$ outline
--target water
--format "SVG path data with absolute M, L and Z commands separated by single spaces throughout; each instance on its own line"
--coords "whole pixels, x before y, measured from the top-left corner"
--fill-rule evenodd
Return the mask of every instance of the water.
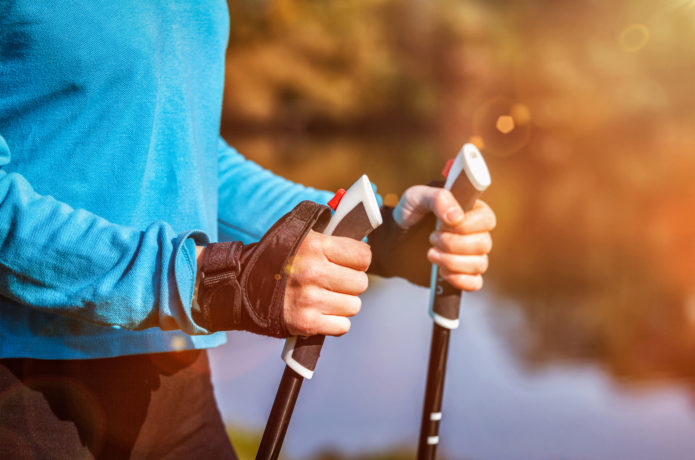
M 596 364 L 574 364 L 561 358 L 537 368 L 524 365 L 518 353 L 513 353 L 506 335 L 509 325 L 524 329 L 524 315 L 513 305 L 498 306 L 485 291 L 464 297 L 461 327 L 452 334 L 442 425 L 440 451 L 455 459 L 690 459 L 695 451 L 695 415 L 688 386 L 676 383 L 645 384 L 638 380 L 618 381 Z M 314 379 L 304 383 L 284 445 L 284 453 L 294 458 L 307 458 L 326 451 L 363 455 L 399 446 L 413 447 L 417 441 L 431 326 L 426 313 L 427 291 L 400 280 L 376 281 L 364 296 L 363 311 L 354 320 L 351 332 L 341 339 L 327 339 Z M 262 430 L 284 366 L 279 357 L 282 341 L 233 332 L 227 345 L 211 352 L 215 391 L 225 421 Z
M 384 2 L 346 9 L 341 1 L 318 10 L 312 2 L 298 2 L 292 15 L 263 7 L 250 16 L 237 6 L 233 10 L 229 88 L 222 128 L 230 143 L 263 166 L 293 180 L 325 189 L 341 188 L 366 172 L 384 196 L 401 194 L 408 186 L 436 179 L 445 162 L 468 140 L 479 145 L 491 169 L 492 184 L 483 197 L 497 213 L 498 221 L 484 293 L 466 297 L 462 328 L 453 334 L 441 443 L 451 458 L 496 459 L 694 459 L 692 401 L 695 394 L 695 212 L 695 141 L 691 63 L 694 9 L 663 2 L 538 2 Z M 347 338 L 328 341 L 315 379 L 304 386 L 286 444 L 286 451 L 300 459 L 327 448 L 350 454 L 415 443 L 422 397 L 430 324 L 425 313 L 425 292 L 396 281 L 366 294 L 364 309 Z M 219 399 L 228 420 L 261 430 L 281 373 L 280 342 L 234 333 L 230 345 L 214 352 Z M 498 125 L 501 116 L 514 118 L 515 129 L 501 131 Z

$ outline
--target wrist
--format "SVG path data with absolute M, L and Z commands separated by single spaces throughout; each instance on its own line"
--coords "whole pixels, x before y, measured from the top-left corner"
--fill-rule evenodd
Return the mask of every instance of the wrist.
M 192 309 L 195 310 L 199 309 L 198 304 L 198 295 L 202 278 L 202 266 L 204 254 L 206 248 L 203 246 L 195 245 L 196 259 L 196 276 L 194 286 L 194 290 L 192 298 Z
M 196 258 L 197 266 L 200 267 L 202 262 L 203 254 L 205 250 L 205 247 L 203 246 L 196 245 L 195 249 L 196 253 Z M 197 269 L 198 273 L 200 273 L 200 268 Z

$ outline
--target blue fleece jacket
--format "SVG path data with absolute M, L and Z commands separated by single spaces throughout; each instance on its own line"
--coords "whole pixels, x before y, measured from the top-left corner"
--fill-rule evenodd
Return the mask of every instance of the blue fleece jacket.
M 304 198 L 324 202 L 331 194 L 291 183 L 244 159 L 219 137 L 225 50 L 228 32 L 228 14 L 225 0 L 121 0 L 112 2 L 9 0 L 0 3 L 0 357 L 90 358 L 215 346 L 224 342 L 224 334 L 209 334 L 191 320 L 190 308 L 196 270 L 194 241 L 257 240 L 277 219 Z

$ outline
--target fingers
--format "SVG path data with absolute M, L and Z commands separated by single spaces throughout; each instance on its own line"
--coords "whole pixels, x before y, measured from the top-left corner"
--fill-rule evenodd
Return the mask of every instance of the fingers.
M 330 291 L 354 296 L 362 294 L 368 288 L 369 276 L 364 272 L 347 268 L 334 264 L 330 264 L 327 268 L 326 276 L 320 278 L 319 281 L 321 286 Z
M 307 247 L 303 244 L 298 254 L 292 261 L 291 281 L 298 286 L 315 286 L 340 293 L 354 295 L 358 295 L 364 292 L 368 286 L 368 278 L 365 272 L 371 261 L 371 249 L 367 244 L 347 238 L 339 237 L 333 237 L 315 233 L 305 240 Z
M 460 224 L 464 218 L 464 213 L 459 204 L 449 190 L 435 188 L 434 191 L 430 191 L 431 201 L 431 210 L 440 221 L 445 225 L 454 226 Z
M 496 216 L 490 207 L 484 201 L 477 200 L 473 209 L 466 213 L 464 218 L 461 221 L 454 225 L 443 222 L 439 230 L 445 232 L 450 232 L 462 234 L 479 233 L 492 231 L 496 225 Z
M 433 212 L 444 224 L 454 226 L 460 223 L 464 216 L 463 210 L 453 196 L 450 191 L 440 188 L 421 185 L 411 187 L 405 191 L 393 213 L 394 220 L 403 228 L 409 228 L 420 220 L 429 212 Z
M 300 298 L 294 299 L 295 305 L 302 306 L 286 315 L 288 330 L 293 335 L 309 336 L 318 334 L 327 335 L 342 335 L 350 329 L 350 322 L 348 318 L 357 315 L 361 308 L 361 299 L 356 296 L 342 294 L 319 288 L 304 289 Z
M 427 254 L 428 259 L 433 263 L 438 265 L 440 268 L 452 273 L 472 275 L 478 275 L 483 274 L 487 270 L 489 263 L 487 254 L 477 255 L 464 255 L 445 253 L 431 247 Z
M 340 336 L 346 334 L 349 330 L 351 326 L 351 322 L 348 318 L 344 317 L 334 316 L 325 316 L 325 315 L 321 317 L 319 328 L 324 331 L 320 333 L 324 335 L 336 336 Z
M 372 255 L 369 245 L 363 242 L 344 237 L 322 235 L 321 242 L 323 254 L 331 262 L 338 265 L 361 271 L 366 271 L 370 264 Z
M 439 275 L 446 281 L 454 287 L 461 290 L 469 292 L 480 290 L 483 286 L 483 275 L 472 275 L 457 273 L 452 273 L 444 268 L 439 268 Z
M 361 308 L 361 299 L 357 296 L 342 294 L 326 290 L 322 294 L 322 301 L 316 305 L 316 309 L 320 311 L 322 315 L 334 316 L 351 317 L 357 315 Z
M 348 332 L 351 326 L 351 322 L 349 318 L 340 316 L 324 315 L 317 312 L 311 314 L 305 313 L 305 319 L 300 319 L 287 324 L 288 332 L 293 336 L 308 336 L 321 335 L 340 336 Z
M 443 252 L 466 255 L 478 255 L 490 253 L 493 245 L 491 236 L 489 232 L 482 233 L 468 234 L 464 235 L 450 232 L 436 231 L 431 234 L 429 240 L 432 246 Z
M 285 292 L 284 307 L 285 322 L 289 333 L 293 335 L 309 336 L 318 334 L 327 335 L 341 335 L 347 332 L 351 326 L 348 317 L 356 315 L 361 307 L 361 299 L 357 296 L 366 290 L 368 285 L 368 278 L 365 272 L 371 261 L 371 249 L 367 244 L 347 238 L 328 236 L 312 231 L 307 236 L 301 245 L 296 255 L 288 265 L 289 275 Z

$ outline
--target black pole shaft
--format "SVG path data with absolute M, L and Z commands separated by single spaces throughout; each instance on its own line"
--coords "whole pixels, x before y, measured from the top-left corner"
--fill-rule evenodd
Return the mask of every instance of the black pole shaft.
M 281 380 L 265 429 L 256 458 L 256 460 L 275 460 L 278 458 L 293 411 L 302 383 L 304 379 L 298 374 L 290 368 L 286 367 Z
M 442 413 L 441 411 L 448 353 L 450 334 L 450 330 L 434 323 L 432 334 L 432 338 L 425 395 L 417 457 L 418 460 L 434 460 L 438 443 L 439 425 Z

